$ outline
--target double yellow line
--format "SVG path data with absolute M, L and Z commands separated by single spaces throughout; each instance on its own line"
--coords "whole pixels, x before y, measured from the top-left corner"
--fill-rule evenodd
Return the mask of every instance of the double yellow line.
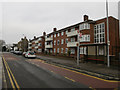
M 10 80 L 10 82 L 12 86 L 13 90 L 16 90 L 16 88 L 19 90 L 20 90 L 20 88 L 12 72 L 10 68 L 9 67 L 9 66 L 6 61 L 4 57 L 2 57 L 3 59 L 4 64 L 7 72 L 8 74 L 8 76 Z

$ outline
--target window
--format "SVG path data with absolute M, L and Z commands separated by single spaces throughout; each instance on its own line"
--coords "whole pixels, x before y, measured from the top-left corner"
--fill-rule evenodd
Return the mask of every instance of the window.
M 50 45 L 53 45 L 53 42 L 50 42 Z
M 38 46 L 41 46 L 41 43 L 38 43 Z
M 83 54 L 84 50 L 83 52 L 83 47 L 81 47 L 80 50 L 80 54 Z
M 54 53 L 56 53 L 56 49 L 54 47 Z
M 104 55 L 104 47 L 103 46 L 99 46 L 99 55 Z
M 54 42 L 54 45 L 56 45 L 56 39 Z
M 56 37 L 56 34 L 54 34 L 54 37 Z
M 66 45 L 68 42 L 68 38 L 66 38 Z
M 63 48 L 61 48 L 61 53 L 63 53 Z
M 79 28 L 80 26 L 80 30 L 89 29 L 90 29 L 90 24 L 86 23 L 82 23 L 84 24 L 80 24 Z
M 40 49 L 38 49 L 38 52 L 42 52 L 42 50 Z
M 90 35 L 82 35 L 82 37 L 80 41 L 81 42 L 86 42 L 90 41 Z
M 58 39 L 57 44 L 58 46 L 60 42 L 60 41 Z
M 80 54 L 85 54 L 86 56 L 86 49 L 87 51 L 86 47 L 80 47 Z
M 72 27 L 71 32 L 75 31 L 75 28 L 73 28 Z
M 52 53 L 52 49 L 50 49 L 50 53 Z
M 62 37 L 64 34 L 64 32 L 61 32 Z
M 65 48 L 65 53 L 68 53 L 68 48 Z
M 58 38 L 60 35 L 60 33 L 58 33 Z
M 71 38 L 71 42 L 75 42 L 75 38 Z
M 64 39 L 61 39 L 61 44 L 65 43 L 64 42 Z
M 54 35 L 51 35 L 51 39 L 53 36 Z
M 105 30 L 104 23 L 101 23 L 94 26 L 94 42 L 97 43 L 104 43 L 105 41 Z
M 57 53 L 59 53 L 59 48 L 57 48 Z
M 68 32 L 68 30 L 66 30 L 66 35 Z
M 75 54 L 75 49 L 73 48 L 71 48 L 71 54 Z

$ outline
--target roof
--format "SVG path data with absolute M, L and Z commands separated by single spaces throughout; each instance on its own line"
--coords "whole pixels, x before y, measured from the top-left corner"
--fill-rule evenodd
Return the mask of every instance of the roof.
M 96 21 L 100 20 L 108 18 L 106 17 L 101 19 L 95 20 L 95 21 L 91 20 L 86 21 L 75 24 L 64 28 L 54 32 L 52 32 L 46 35 L 48 35 L 56 33 L 63 31 L 65 31 L 67 29 L 79 26 L 80 24 L 85 23 L 95 24 L 96 22 Z M 115 19 L 117 20 L 119 19 L 114 18 L 116 17 L 110 16 L 109 15 L 109 19 L 110 17 Z

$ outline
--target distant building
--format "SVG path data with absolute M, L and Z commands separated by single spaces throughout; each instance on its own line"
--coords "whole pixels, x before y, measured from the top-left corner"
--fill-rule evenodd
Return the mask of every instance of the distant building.
M 22 40 L 18 42 L 17 46 L 19 51 L 25 52 L 28 51 L 28 41 L 26 37 L 20 39 Z
M 44 32 L 43 31 L 43 35 L 39 37 L 34 36 L 34 39 L 30 40 L 29 41 L 28 46 L 28 50 L 33 51 L 37 53 L 44 53 L 45 49 L 45 37 L 46 33 Z

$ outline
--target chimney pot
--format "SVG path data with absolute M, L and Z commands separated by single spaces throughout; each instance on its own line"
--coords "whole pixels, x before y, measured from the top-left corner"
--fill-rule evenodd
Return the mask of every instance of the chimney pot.
M 57 28 L 53 28 L 53 32 L 57 31 Z
M 88 21 L 88 17 L 89 19 L 88 15 L 84 15 L 84 21 Z

